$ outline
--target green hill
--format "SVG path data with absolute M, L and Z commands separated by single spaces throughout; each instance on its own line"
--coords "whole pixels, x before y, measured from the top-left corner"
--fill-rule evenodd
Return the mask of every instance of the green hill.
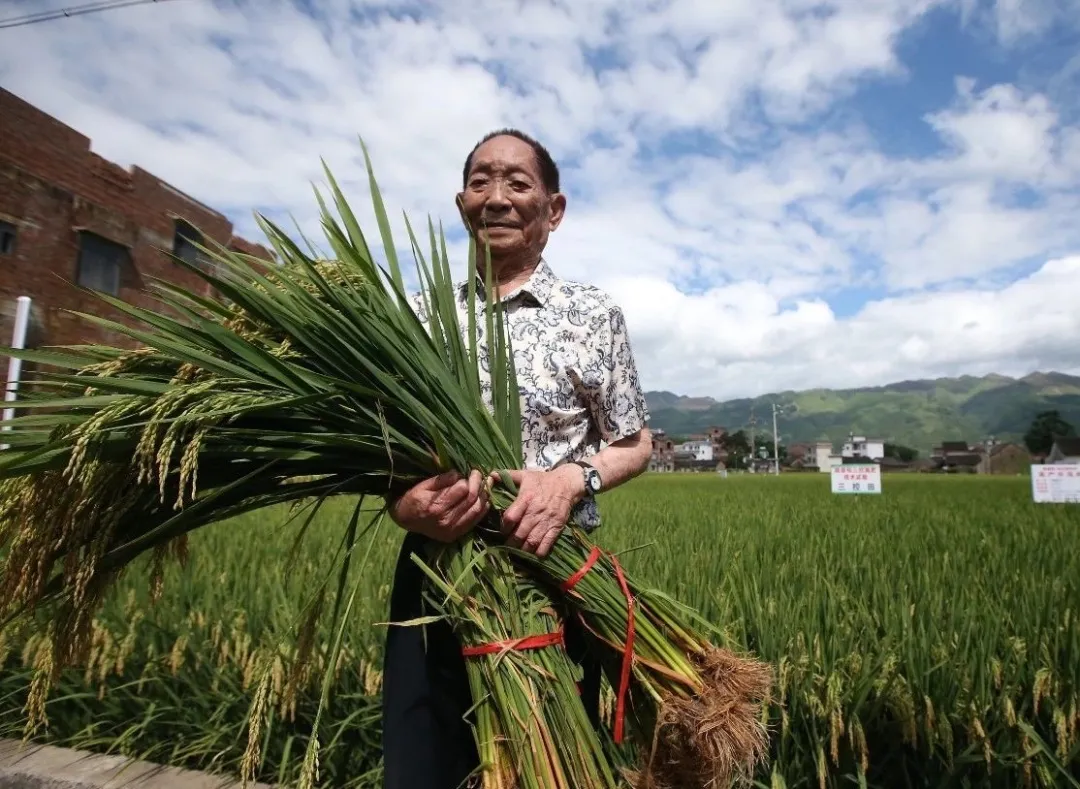
M 1036 412 L 1057 408 L 1065 419 L 1080 428 L 1080 377 L 1051 372 L 1033 374 L 1017 379 L 999 375 L 904 381 L 883 386 L 843 390 L 818 389 L 799 392 L 786 391 L 749 399 L 722 401 L 699 397 L 681 397 L 670 392 L 650 392 L 646 395 L 652 416 L 651 425 L 675 436 L 701 432 L 713 424 L 732 430 L 748 427 L 752 416 L 757 419 L 757 430 L 771 432 L 771 403 L 796 405 L 796 412 L 779 420 L 779 431 L 785 443 L 821 440 L 842 441 L 852 432 L 916 448 L 924 454 L 943 440 L 978 442 L 993 434 L 1000 440 L 1020 440 Z

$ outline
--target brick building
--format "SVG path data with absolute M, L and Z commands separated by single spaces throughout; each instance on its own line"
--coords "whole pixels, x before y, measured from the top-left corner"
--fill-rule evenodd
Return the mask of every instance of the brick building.
M 662 429 L 652 430 L 652 449 L 648 471 L 669 472 L 674 471 L 674 460 L 675 450 L 673 440 L 668 438 Z
M 151 279 L 163 279 L 206 294 L 209 286 L 169 257 L 167 251 L 198 263 L 200 257 L 190 241 L 204 236 L 238 251 L 270 259 L 267 249 L 233 235 L 233 226 L 226 217 L 137 166 L 124 168 L 93 153 L 90 139 L 0 87 L 0 345 L 11 343 L 16 300 L 20 295 L 32 298 L 28 346 L 99 342 L 120 345 L 130 344 L 120 334 L 99 329 L 65 310 L 96 314 L 122 321 L 127 320 L 98 298 L 76 286 L 99 290 L 140 306 L 152 307 L 157 303 L 147 292 Z

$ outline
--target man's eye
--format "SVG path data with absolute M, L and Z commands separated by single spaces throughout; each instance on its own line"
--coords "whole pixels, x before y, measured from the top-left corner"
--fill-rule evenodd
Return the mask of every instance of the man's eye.
M 512 187 L 517 190 L 522 191 L 526 190 L 530 188 L 530 184 L 526 182 L 522 181 L 514 181 L 510 183 Z

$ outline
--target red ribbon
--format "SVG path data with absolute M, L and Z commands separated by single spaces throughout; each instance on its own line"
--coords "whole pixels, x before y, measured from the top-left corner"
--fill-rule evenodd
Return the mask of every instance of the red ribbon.
M 609 553 L 616 576 L 627 603 L 628 620 L 626 641 L 623 650 L 623 658 L 615 714 L 614 738 L 616 743 L 621 744 L 624 736 L 625 705 L 628 692 L 633 660 L 633 646 L 635 635 L 634 601 L 620 564 L 615 556 Z M 593 567 L 600 557 L 602 552 L 599 547 L 594 546 L 582 567 L 560 586 L 565 593 L 571 591 Z
M 544 648 L 550 646 L 560 645 L 564 643 L 564 632 L 560 630 L 552 633 L 522 637 L 522 638 L 463 648 L 461 653 L 466 657 L 473 657 L 494 654 L 507 651 L 521 651 Z
M 593 548 L 583 566 L 561 585 L 561 590 L 565 592 L 569 592 L 576 586 L 595 564 L 600 557 L 602 553 L 598 546 Z

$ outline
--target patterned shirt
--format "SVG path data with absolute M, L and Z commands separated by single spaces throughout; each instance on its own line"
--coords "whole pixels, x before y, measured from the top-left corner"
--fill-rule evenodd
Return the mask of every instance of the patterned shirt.
M 513 347 L 522 411 L 524 468 L 549 469 L 560 463 L 587 458 L 600 450 L 602 441 L 606 445 L 635 433 L 646 426 L 649 417 L 622 311 L 607 294 L 595 287 L 558 278 L 543 258 L 524 285 L 501 298 Z M 484 401 L 491 407 L 491 387 L 488 368 L 483 284 L 477 279 L 477 350 L 481 363 L 481 384 Z M 594 499 L 587 496 L 577 506 L 571 516 L 584 529 L 594 529 L 601 523 Z M 468 282 L 456 283 L 458 318 L 462 327 L 468 327 Z M 417 296 L 412 303 L 422 321 L 427 319 Z

